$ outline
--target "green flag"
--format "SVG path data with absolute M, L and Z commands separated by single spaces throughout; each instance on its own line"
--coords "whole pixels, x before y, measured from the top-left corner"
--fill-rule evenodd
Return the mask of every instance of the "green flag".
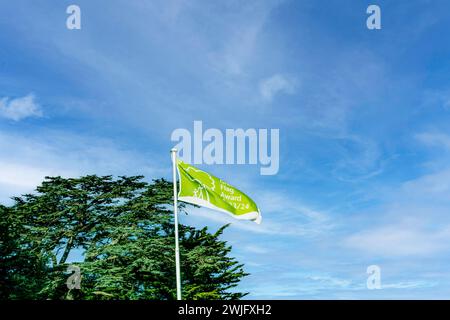
M 245 194 L 239 190 L 218 178 L 191 165 L 187 164 L 180 160 L 177 160 L 177 166 L 180 178 L 180 189 L 177 198 L 181 201 L 190 203 L 227 213 L 238 219 L 254 221 L 260 225 L 262 219 L 258 208 L 254 201 Z

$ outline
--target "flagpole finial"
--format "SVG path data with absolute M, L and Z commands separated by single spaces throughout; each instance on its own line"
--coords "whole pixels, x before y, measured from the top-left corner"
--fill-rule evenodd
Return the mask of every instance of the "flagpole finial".
M 176 148 L 172 148 L 171 151 L 172 153 L 176 153 L 178 150 Z

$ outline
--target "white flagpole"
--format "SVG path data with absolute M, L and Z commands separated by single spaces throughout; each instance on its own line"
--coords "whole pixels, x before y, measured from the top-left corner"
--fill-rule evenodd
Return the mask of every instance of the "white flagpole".
M 179 246 L 178 223 L 178 218 L 177 195 L 177 176 L 176 172 L 177 166 L 176 168 L 177 149 L 171 149 L 171 153 L 173 172 L 173 185 L 174 195 L 173 193 L 174 199 L 174 212 L 175 234 L 175 252 L 176 274 L 177 298 L 177 300 L 181 300 L 181 286 L 180 265 Z

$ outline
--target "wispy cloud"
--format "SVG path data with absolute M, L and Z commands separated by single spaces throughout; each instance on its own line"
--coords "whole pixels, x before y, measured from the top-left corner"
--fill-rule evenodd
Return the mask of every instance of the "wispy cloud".
M 429 146 L 445 148 L 450 150 L 450 136 L 446 134 L 440 133 L 435 133 L 425 132 L 423 133 L 417 134 L 416 137 L 419 141 Z
M 39 138 L 30 138 L 24 135 L 16 134 L 8 134 L 0 131 L 0 151 L 8 150 L 0 153 L 0 201 L 4 201 L 10 197 L 32 191 L 47 176 L 53 176 L 60 175 L 66 177 L 74 177 L 87 174 L 111 175 L 125 175 L 142 174 L 152 178 L 165 175 L 165 170 L 161 169 L 147 158 L 108 139 L 91 136 L 86 136 L 57 131 L 42 132 Z
M 34 95 L 30 94 L 29 95 L 22 97 L 12 99 L 8 97 L 4 97 L 0 99 L 0 117 L 17 121 L 27 118 L 32 117 L 41 117 L 43 114 L 42 110 L 39 104 L 36 103 Z
M 404 182 L 385 194 L 382 207 L 384 210 L 379 213 L 374 225 L 347 237 L 343 242 L 344 246 L 356 249 L 367 254 L 385 257 L 428 256 L 450 251 L 450 220 L 449 215 L 450 195 L 450 170 L 448 166 L 430 173 L 423 174 L 416 178 Z M 416 136 L 418 140 L 429 146 L 435 146 L 443 150 L 449 148 L 449 139 L 447 135 L 439 133 L 423 133 Z
M 447 227 L 441 230 L 428 230 L 419 226 L 405 223 L 395 223 L 389 226 L 385 226 L 364 231 L 353 235 L 347 238 L 344 243 L 348 247 L 360 250 L 370 255 L 394 257 L 419 256 L 429 256 L 450 249 L 450 228 Z
M 6 185 L 14 188 L 15 189 L 22 188 L 22 191 L 28 191 L 40 184 L 45 176 L 58 175 L 63 175 L 67 174 L 67 171 L 64 172 L 49 168 L 45 168 L 38 165 L 33 166 L 25 164 L 10 163 L 2 161 L 0 161 L 0 185 Z
M 380 174 L 383 172 L 383 166 L 387 159 L 382 160 L 382 155 L 376 142 L 368 138 L 362 137 L 352 134 L 342 134 L 335 138 L 337 145 L 336 151 L 339 155 L 336 160 L 333 170 L 333 173 L 337 179 L 348 182 L 352 182 L 359 181 L 371 178 Z
M 248 252 L 258 254 L 266 254 L 270 251 L 267 248 L 259 245 L 255 245 L 251 244 L 243 247 L 242 250 Z
M 324 287 L 337 287 L 346 288 L 350 286 L 351 286 L 352 282 L 351 280 L 338 278 L 327 275 L 326 276 L 322 275 L 313 275 L 306 278 L 323 284 Z
M 297 88 L 298 84 L 295 78 L 280 74 L 276 74 L 268 78 L 264 79 L 260 82 L 259 88 L 262 99 L 266 102 L 272 102 L 276 95 L 283 94 L 293 94 Z
M 238 229 L 257 234 L 308 238 L 317 237 L 333 229 L 335 226 L 333 222 L 329 217 L 327 213 L 321 212 L 302 204 L 300 200 L 293 196 L 290 197 L 282 192 L 273 191 L 269 192 L 262 192 L 258 198 L 262 201 L 257 201 L 263 217 L 263 221 L 259 226 L 252 222 L 237 220 L 227 215 L 202 208 L 190 210 L 189 213 L 192 219 L 204 219 L 222 224 L 232 223 L 233 227 Z
M 225 40 L 218 50 L 214 50 L 209 54 L 211 66 L 226 77 L 237 77 L 244 76 L 248 74 L 247 68 L 253 59 L 255 51 L 257 52 L 259 36 L 264 26 L 272 11 L 284 1 L 278 0 L 272 0 L 268 1 L 248 1 L 244 3 L 240 2 L 228 2 L 219 18 L 215 14 L 215 18 L 222 22 L 226 22 L 227 26 L 224 33 Z M 239 15 L 233 9 L 238 8 Z
M 435 282 L 426 281 L 422 281 L 418 280 L 420 281 L 408 281 L 391 283 L 383 284 L 381 285 L 381 289 L 409 289 L 426 288 L 430 288 L 436 286 Z
M 304 271 L 299 271 L 285 272 L 275 275 L 272 279 L 264 281 L 264 284 L 255 284 L 251 287 L 253 296 L 262 299 L 269 297 L 277 299 L 297 299 L 307 296 L 311 297 L 332 292 L 334 293 L 346 290 L 359 290 L 363 289 L 363 284 L 355 283 L 350 279 L 334 276 L 329 274 Z
M 423 99 L 422 107 L 425 108 L 435 107 L 440 108 L 444 110 L 450 110 L 450 89 L 446 89 L 448 90 L 429 90 L 425 92 Z

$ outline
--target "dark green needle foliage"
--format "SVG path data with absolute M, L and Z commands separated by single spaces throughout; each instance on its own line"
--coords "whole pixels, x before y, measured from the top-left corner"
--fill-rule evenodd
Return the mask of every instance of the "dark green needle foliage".
M 172 183 L 162 179 L 148 183 L 140 176 L 114 178 L 110 176 L 98 176 L 92 175 L 74 179 L 66 179 L 59 177 L 47 177 L 34 193 L 14 198 L 14 204 L 8 207 L 0 205 L 0 299 L 77 299 L 98 300 L 121 299 L 155 299 L 168 300 L 176 298 Z M 189 226 L 179 225 L 183 299 L 240 299 L 246 294 L 236 291 L 235 287 L 246 274 L 243 270 L 243 266 L 230 256 L 231 246 L 219 239 L 226 226 L 211 234 L 206 227 L 200 230 Z M 79 266 L 81 273 L 80 289 L 68 289 L 66 281 L 73 274 L 67 270 L 69 265 Z M 74 252 L 84 257 L 81 262 L 69 263 L 70 257 Z M 187 207 L 180 203 L 180 212 L 186 213 Z

